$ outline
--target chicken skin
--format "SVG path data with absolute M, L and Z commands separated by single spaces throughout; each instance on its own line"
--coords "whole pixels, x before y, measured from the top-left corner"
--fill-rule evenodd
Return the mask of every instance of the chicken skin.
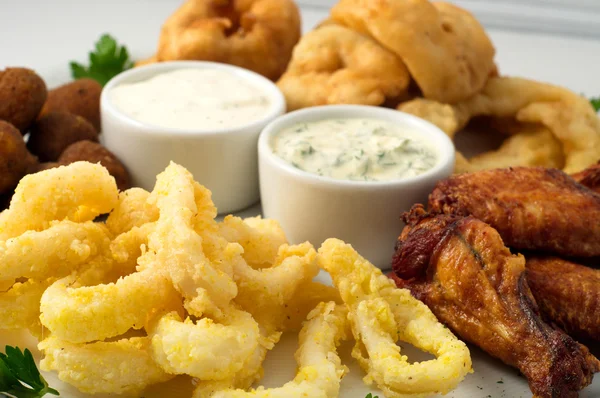
M 516 249 L 527 249 L 538 250 L 564 256 L 583 257 L 600 256 L 600 196 L 557 169 L 548 169 L 539 167 L 488 170 L 467 174 L 457 175 L 439 182 L 429 197 L 429 210 L 435 213 L 454 214 L 463 216 L 472 215 L 495 228 L 509 247 Z
M 435 315 L 461 338 L 477 345 L 491 355 L 520 370 L 527 379 L 535 397 L 546 398 L 557 397 L 566 398 L 578 396 L 578 391 L 591 383 L 594 372 L 600 370 L 600 363 L 587 349 L 562 331 L 542 322 L 536 302 L 527 284 L 524 256 L 511 254 L 496 230 L 472 216 L 464 217 L 456 215 L 429 215 L 420 204 L 404 217 L 407 225 L 399 238 L 393 260 L 393 268 L 397 285 L 409 289 L 414 296 L 428 305 Z
M 543 314 L 558 325 L 570 335 L 580 338 L 600 341 L 600 270 L 594 269 L 555 257 L 528 257 L 526 263 L 528 284 Z
M 600 193 L 600 162 L 595 164 L 580 172 L 570 175 L 574 180 L 587 187 L 597 193 Z

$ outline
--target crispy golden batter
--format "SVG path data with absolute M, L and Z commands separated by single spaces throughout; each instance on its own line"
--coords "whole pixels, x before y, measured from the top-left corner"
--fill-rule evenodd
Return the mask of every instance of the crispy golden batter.
M 288 111 L 311 106 L 334 104 L 349 104 L 382 105 L 386 99 L 400 96 L 408 87 L 410 80 L 409 72 L 400 58 L 370 38 L 345 27 L 332 24 L 327 24 L 306 34 L 295 48 L 288 69 L 277 84 L 286 97 Z
M 418 99 L 400 104 L 398 109 L 429 120 L 442 128 L 451 138 L 474 117 L 483 116 L 545 126 L 561 144 L 565 157 L 564 171 L 568 173 L 579 172 L 600 159 L 600 120 L 588 100 L 564 88 L 520 78 L 506 77 L 495 77 L 489 79 L 483 90 L 467 100 L 451 105 Z M 502 159 L 498 166 L 508 163 L 511 159 Z M 523 160 L 510 164 L 514 166 L 523 164 Z
M 157 53 L 153 58 L 157 61 L 186 60 L 202 60 L 228 63 L 249 69 L 261 74 L 272 80 L 279 78 L 286 68 L 291 56 L 293 48 L 299 40 L 301 31 L 299 10 L 293 0 L 187 0 L 177 11 L 167 19 L 162 28 Z M 138 64 L 150 63 L 154 59 L 147 59 Z
M 484 29 L 471 14 L 460 8 L 447 3 L 432 3 L 426 0 L 341 0 L 332 9 L 331 18 L 337 22 L 352 29 L 369 35 L 396 54 L 406 63 L 411 74 L 423 93 L 424 97 L 444 102 L 452 103 L 466 99 L 479 91 L 495 68 L 493 61 L 495 50 Z
M 413 295 L 427 304 L 437 317 L 462 338 L 476 344 L 491 355 L 518 369 L 524 374 L 535 397 L 546 398 L 558 397 L 565 398 L 578 397 L 578 391 L 591 383 L 594 372 L 600 370 L 600 363 L 584 346 L 579 344 L 561 330 L 553 328 L 541 320 L 536 303 L 526 282 L 524 257 L 511 254 L 498 233 L 488 225 L 472 217 L 463 217 L 452 215 L 429 216 L 420 205 L 404 217 L 407 224 L 399 239 L 393 265 L 398 286 L 410 289 Z
M 594 191 L 597 193 L 600 193 L 600 162 L 595 164 L 580 172 L 573 174 L 572 176 L 576 181 Z
M 472 215 L 489 224 L 498 231 L 508 246 L 518 249 L 528 249 L 541 250 L 567 256 L 591 257 L 600 255 L 600 196 L 579 184 L 559 170 L 533 167 L 490 170 L 457 175 L 438 183 L 429 197 L 429 207 L 432 212 L 451 214 Z
M 526 265 L 527 269 L 527 280 L 532 292 L 542 311 L 549 319 L 557 324 L 569 334 L 580 338 L 600 340 L 600 270 L 594 269 L 555 257 L 528 257 Z

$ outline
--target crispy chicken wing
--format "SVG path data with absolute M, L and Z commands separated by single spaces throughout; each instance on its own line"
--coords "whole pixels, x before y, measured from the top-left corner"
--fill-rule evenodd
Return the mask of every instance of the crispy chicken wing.
M 600 256 L 600 195 L 579 184 L 566 174 L 556 169 L 549 169 L 538 167 L 519 167 L 515 168 L 490 170 L 457 175 L 438 183 L 436 187 L 429 197 L 429 210 L 435 213 L 455 214 L 464 216 L 472 215 L 489 224 L 497 230 L 504 241 L 511 248 L 541 250 L 561 255 L 579 257 Z
M 555 257 L 528 257 L 526 265 L 527 269 L 527 280 L 531 290 L 543 314 L 558 325 L 569 334 L 580 338 L 596 340 L 600 341 L 600 270 L 594 269 Z
M 410 289 L 413 295 L 427 304 L 437 317 L 463 339 L 476 344 L 491 355 L 520 370 L 527 378 L 531 389 L 536 397 L 578 397 L 578 391 L 591 383 L 594 372 L 600 370 L 600 363 L 588 350 L 559 329 L 555 329 L 541 320 L 536 303 L 527 284 L 525 273 L 525 258 L 519 255 L 512 255 L 497 232 L 487 224 L 473 217 L 463 217 L 455 215 L 428 215 L 422 206 L 418 205 L 404 218 L 407 224 L 398 241 L 393 263 L 397 286 Z
M 600 193 L 600 162 L 597 163 L 582 171 L 571 175 L 571 177 L 581 184 L 596 192 L 596 193 Z

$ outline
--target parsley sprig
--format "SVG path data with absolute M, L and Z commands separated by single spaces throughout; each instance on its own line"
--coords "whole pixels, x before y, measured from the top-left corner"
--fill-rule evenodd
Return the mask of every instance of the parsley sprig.
M 47 394 L 60 395 L 57 391 L 50 387 L 37 368 L 31 352 L 27 349 L 23 352 L 17 347 L 6 346 L 5 350 L 6 354 L 0 353 L 0 397 L 2 393 L 21 398 L 35 398 L 42 397 Z
M 590 101 L 592 105 L 596 111 L 596 112 L 600 111 L 600 97 L 594 97 L 596 98 L 591 98 Z
M 365 398 L 380 398 L 377 396 L 373 396 L 372 393 L 368 393 Z
M 119 46 L 116 40 L 111 36 L 107 34 L 103 34 L 95 44 L 95 51 L 89 53 L 89 66 L 87 67 L 74 61 L 70 63 L 71 72 L 74 79 L 85 78 L 91 78 L 97 81 L 103 86 L 113 77 L 122 72 L 132 67 L 133 63 L 129 58 L 128 52 L 126 46 Z

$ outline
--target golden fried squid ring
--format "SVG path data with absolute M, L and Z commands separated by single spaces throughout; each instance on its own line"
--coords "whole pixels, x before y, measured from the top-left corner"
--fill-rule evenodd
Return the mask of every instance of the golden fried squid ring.
M 148 200 L 150 193 L 141 188 L 131 188 L 119 193 L 119 202 L 107 218 L 106 225 L 115 236 L 129 231 L 134 227 L 139 227 L 147 223 L 156 221 L 159 216 L 159 212 L 157 208 L 149 203 Z
M 42 294 L 40 320 L 57 338 L 73 343 L 81 343 L 104 339 L 122 335 L 130 329 L 138 330 L 144 327 L 155 315 L 181 307 L 181 297 L 167 278 L 154 270 L 149 269 L 141 272 L 136 272 L 120 279 L 116 283 L 102 284 L 93 286 L 71 287 L 76 277 L 68 277 L 55 282 Z
M 327 24 L 312 31 L 303 36 L 295 48 L 288 68 L 277 84 L 285 95 L 288 111 L 311 106 L 334 104 L 350 104 L 381 105 L 388 99 L 398 97 L 406 92 L 410 82 L 410 76 L 408 70 L 400 58 L 368 37 L 342 26 Z
M 0 240 L 0 281 L 10 281 L 19 278 L 32 278 L 38 280 L 42 280 L 52 277 L 58 278 L 67 275 L 85 263 L 91 258 L 109 247 L 110 241 L 110 235 L 106 227 L 102 224 L 89 221 L 81 224 L 66 220 L 59 222 L 52 223 L 49 228 L 42 231 L 28 231 L 4 242 Z
M 41 281 L 37 281 L 29 280 L 25 282 L 15 283 L 8 291 L 0 293 L 0 329 L 29 329 L 34 335 L 39 335 L 41 330 L 41 326 L 39 318 L 40 313 L 39 304 L 41 297 L 46 288 L 52 283 L 53 279 Z
M 329 239 L 321 245 L 317 259 L 320 266 L 331 274 L 335 287 L 339 290 L 343 300 L 348 308 L 352 331 L 357 342 L 352 353 L 368 375 L 364 379 L 367 384 L 374 382 L 385 392 L 387 397 L 401 397 L 407 394 L 444 394 L 455 388 L 471 370 L 471 360 L 468 348 L 440 323 L 425 304 L 412 297 L 407 289 L 397 289 L 394 282 L 381 273 L 381 271 L 359 255 L 352 247 L 337 239 Z M 401 355 L 397 340 L 404 341 L 436 356 L 435 360 L 409 364 L 406 357 Z
M 295 293 L 289 301 L 283 306 L 284 320 L 282 330 L 287 332 L 290 331 L 296 332 L 300 330 L 303 322 L 306 320 L 307 316 L 319 303 L 332 301 L 339 304 L 343 304 L 338 291 L 334 287 L 325 285 L 321 283 L 313 281 L 307 281 L 298 286 Z
M 195 323 L 189 318 L 183 321 L 175 311 L 161 317 L 154 326 L 149 326 L 148 333 L 152 340 L 152 357 L 163 369 L 172 374 L 187 374 L 205 380 L 218 380 L 230 377 L 242 369 L 246 361 L 256 350 L 258 346 L 260 333 L 258 324 L 249 313 L 230 306 L 224 312 L 219 324 L 208 318 L 202 318 Z
M 256 270 L 246 264 L 243 259 L 234 262 L 234 278 L 238 287 L 238 294 L 235 300 L 243 309 L 251 313 L 263 327 L 270 331 L 282 330 L 285 314 L 282 309 L 286 303 L 290 301 L 299 286 L 304 283 L 310 281 L 318 274 L 319 270 L 315 262 L 316 252 L 310 243 L 290 246 L 286 244 L 281 246 L 277 257 L 272 267 Z
M 343 306 L 338 306 L 333 302 L 320 303 L 309 315 L 300 333 L 299 340 L 299 347 L 295 355 L 298 366 L 298 371 L 294 380 L 279 388 L 267 389 L 263 387 L 248 392 L 241 390 L 226 390 L 217 392 L 210 398 L 242 398 L 246 397 L 279 398 L 300 398 L 304 397 L 325 398 L 336 398 L 339 394 L 341 380 L 347 371 L 346 367 L 342 365 L 337 349 L 339 342 L 346 337 L 347 309 Z
M 91 394 L 103 393 L 129 394 L 137 397 L 149 385 L 166 381 L 173 377 L 161 369 L 152 359 L 150 353 L 150 337 L 135 337 L 114 342 L 98 342 L 81 345 L 77 345 L 62 341 L 54 337 L 50 337 L 39 343 L 38 347 L 45 355 L 40 364 L 40 368 L 45 371 L 57 371 L 59 379 L 74 386 L 83 392 Z
M 231 261 L 240 254 L 235 248 L 240 246 L 236 244 L 228 245 L 223 256 L 224 261 L 217 263 L 211 262 L 204 253 L 202 237 L 194 229 L 194 217 L 198 212 L 196 197 L 200 195 L 210 202 L 210 195 L 203 194 L 206 189 L 193 180 L 192 175 L 184 168 L 172 162 L 157 178 L 155 189 L 151 194 L 151 203 L 155 203 L 160 211 L 160 216 L 153 231 L 148 235 L 148 245 L 149 251 L 140 258 L 140 265 L 164 270 L 183 297 L 186 310 L 197 317 L 205 313 L 221 317 L 222 309 L 228 307 L 231 301 L 237 294 L 237 287 L 232 278 Z
M 67 166 L 63 166 L 28 175 L 22 178 L 16 189 L 9 208 L 0 214 L 0 242 L 18 236 L 27 231 L 32 230 L 40 231 L 49 227 L 51 221 L 66 219 L 79 222 L 90 221 L 102 214 L 107 214 L 116 206 L 118 199 L 118 192 L 115 180 L 102 165 L 85 162 L 76 162 Z
M 564 156 L 564 171 L 569 174 L 579 172 L 600 159 L 600 119 L 587 99 L 566 89 L 559 87 L 520 78 L 504 77 L 494 77 L 489 79 L 482 91 L 471 98 L 453 105 L 442 104 L 419 98 L 399 105 L 398 109 L 415 115 L 439 125 L 451 138 L 473 118 L 479 116 L 513 120 L 519 123 L 533 124 L 539 128 L 545 127 L 560 142 Z M 461 168 L 456 171 L 463 172 L 471 171 L 472 167 L 466 162 L 462 162 Z M 554 145 L 547 139 L 539 140 L 539 145 Z M 524 160 L 516 161 L 514 165 L 522 164 Z M 548 154 L 555 154 L 554 148 Z M 473 169 L 479 169 L 476 164 Z
M 257 217 L 247 218 L 243 219 L 229 215 L 224 218 L 223 222 L 219 223 L 219 234 L 225 238 L 228 242 L 239 243 L 244 249 L 243 257 L 247 264 L 256 269 L 269 267 L 275 262 L 278 252 L 280 246 L 287 243 L 287 239 L 279 223 L 274 220 Z
M 489 76 L 495 71 L 494 58 L 495 50 L 484 29 L 474 17 L 467 11 L 447 3 L 433 3 L 427 0 L 341 0 L 331 9 L 331 19 L 358 32 L 370 35 L 379 43 L 400 57 L 407 66 L 412 76 L 422 91 L 425 98 L 429 98 L 444 102 L 452 103 L 466 99 L 481 90 Z
M 301 31 L 299 10 L 293 0 L 187 0 L 175 13 L 168 18 L 162 27 L 155 61 L 188 60 L 201 60 L 221 62 L 235 65 L 252 70 L 272 80 L 276 80 L 285 70 L 294 48 L 300 37 Z M 142 64 L 151 61 L 146 59 Z

